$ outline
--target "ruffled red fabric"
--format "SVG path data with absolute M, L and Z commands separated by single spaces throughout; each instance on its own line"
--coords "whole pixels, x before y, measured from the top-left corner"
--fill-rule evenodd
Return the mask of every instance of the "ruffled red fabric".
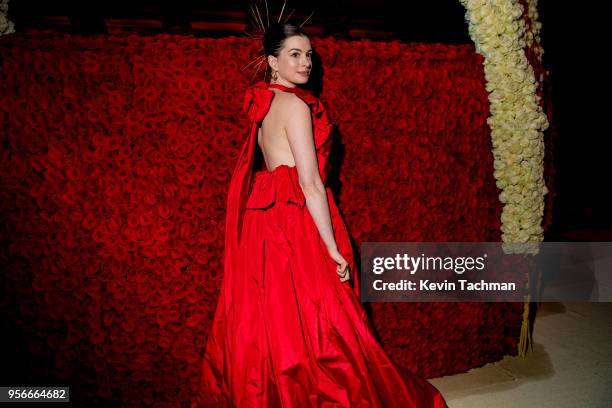
M 257 129 L 265 117 L 275 94 L 269 87 L 275 87 L 298 96 L 311 108 L 314 139 L 321 178 L 327 183 L 332 135 L 329 121 L 323 104 L 313 95 L 301 89 L 267 84 L 263 81 L 246 90 L 244 110 L 251 124 L 250 132 L 243 147 L 230 183 L 226 224 L 225 268 L 218 304 L 208 338 L 202 372 L 202 390 L 200 406 L 219 407 L 447 407 L 438 390 L 422 378 L 396 368 L 377 341 L 360 300 L 359 277 L 348 231 L 329 187 L 326 191 L 333 231 L 339 251 L 350 265 L 351 282 L 341 282 L 336 273 L 336 264 L 329 254 L 308 209 L 295 166 L 281 165 L 272 170 L 253 171 Z

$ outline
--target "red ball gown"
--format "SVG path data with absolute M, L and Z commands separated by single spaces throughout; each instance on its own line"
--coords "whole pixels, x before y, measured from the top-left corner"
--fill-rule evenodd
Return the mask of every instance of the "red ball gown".
M 248 89 L 245 95 L 244 110 L 250 122 L 250 130 L 231 179 L 227 205 L 224 275 L 215 315 L 208 337 L 204 360 L 200 407 L 446 407 L 445 401 L 437 389 L 424 379 L 409 372 L 399 371 L 376 340 L 366 314 L 360 302 L 359 278 L 348 232 L 327 182 L 330 164 L 328 160 L 332 142 L 331 125 L 322 102 L 309 91 L 261 81 Z M 275 94 L 269 87 L 296 94 L 311 108 L 314 136 L 320 174 L 326 188 L 335 238 L 340 252 L 348 262 L 353 283 L 341 282 L 336 272 L 337 265 L 329 255 L 306 205 L 295 166 L 281 165 L 270 171 L 254 169 L 254 160 L 258 129 L 268 110 Z

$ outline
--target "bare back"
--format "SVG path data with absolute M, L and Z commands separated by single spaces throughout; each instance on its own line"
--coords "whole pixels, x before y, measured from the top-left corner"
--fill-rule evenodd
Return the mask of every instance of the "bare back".
M 258 144 L 262 152 L 267 169 L 270 171 L 283 164 L 291 166 L 295 166 L 295 160 L 289 144 L 287 133 L 285 127 L 284 118 L 288 115 L 283 115 L 283 109 L 286 103 L 284 103 L 287 99 L 297 97 L 292 94 L 272 88 L 268 88 L 276 93 L 273 99 L 267 114 L 258 130 Z

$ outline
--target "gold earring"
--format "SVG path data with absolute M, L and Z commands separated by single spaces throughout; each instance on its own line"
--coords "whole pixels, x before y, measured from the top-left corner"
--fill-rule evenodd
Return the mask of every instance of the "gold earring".
M 273 81 L 275 81 L 276 83 L 278 76 L 278 71 L 273 71 L 272 77 Z

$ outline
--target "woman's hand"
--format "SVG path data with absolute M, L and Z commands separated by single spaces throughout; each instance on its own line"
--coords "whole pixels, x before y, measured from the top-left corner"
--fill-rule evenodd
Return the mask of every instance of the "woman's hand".
M 336 248 L 332 249 L 328 249 L 329 254 L 332 259 L 338 264 L 336 271 L 339 277 L 341 282 L 345 282 L 345 281 L 349 280 L 350 276 L 349 271 L 349 267 L 347 262 L 345 259 Z

